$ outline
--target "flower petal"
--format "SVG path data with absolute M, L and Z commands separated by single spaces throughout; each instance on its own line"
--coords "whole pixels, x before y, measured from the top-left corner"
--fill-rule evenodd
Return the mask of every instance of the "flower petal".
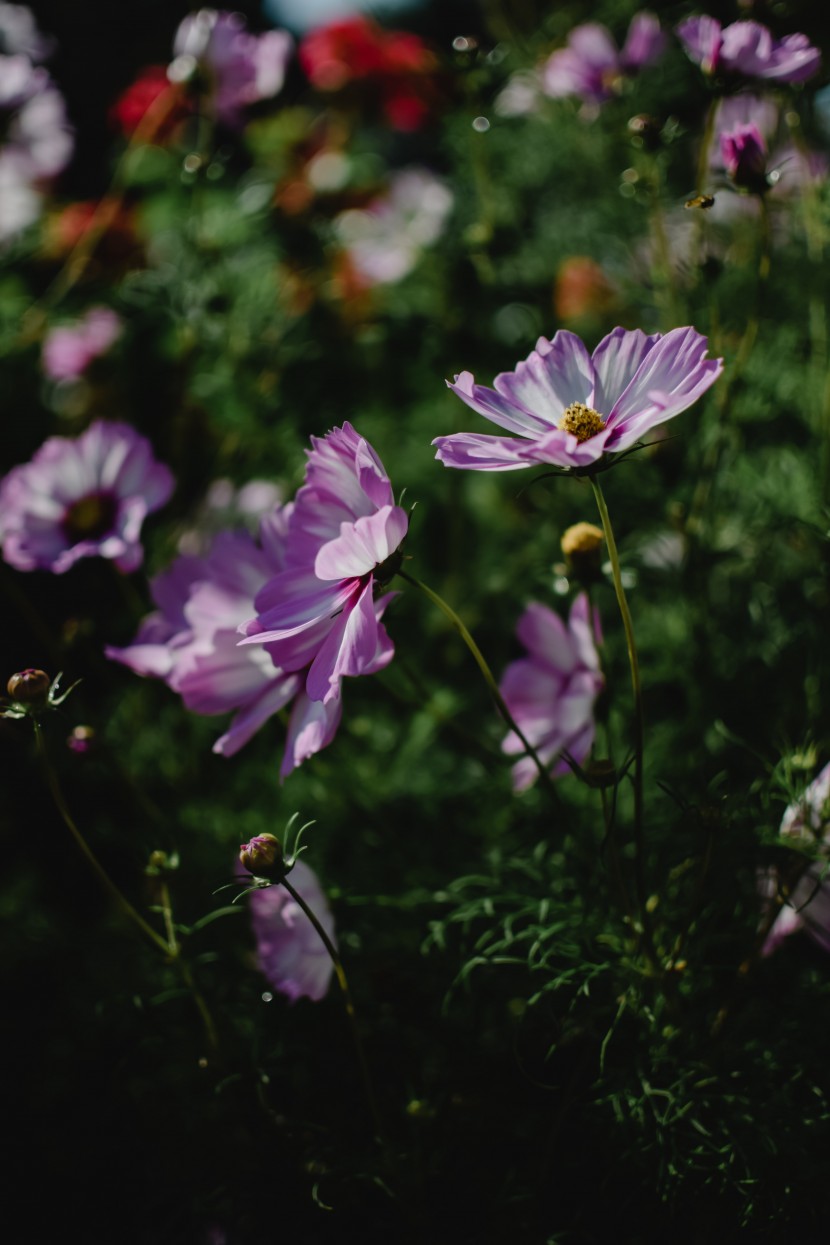
M 407 532 L 408 518 L 405 511 L 396 506 L 384 506 L 374 514 L 362 517 L 350 524 L 342 523 L 340 536 L 324 545 L 317 555 L 314 567 L 315 573 L 321 580 L 338 580 L 350 578 L 359 578 L 373 570 L 397 550 Z
M 690 327 L 676 328 L 661 338 L 648 353 L 628 387 L 617 400 L 608 417 L 607 425 L 610 431 L 606 448 L 618 451 L 631 447 L 647 431 L 686 409 L 712 385 L 722 371 L 723 359 L 706 360 L 707 339 Z

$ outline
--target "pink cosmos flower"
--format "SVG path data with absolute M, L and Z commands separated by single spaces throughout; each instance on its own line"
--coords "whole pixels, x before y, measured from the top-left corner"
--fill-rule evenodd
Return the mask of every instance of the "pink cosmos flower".
M 805 35 L 795 33 L 776 41 L 768 29 L 755 21 L 738 21 L 724 28 L 715 18 L 704 15 L 686 19 L 676 27 L 676 33 L 689 57 L 707 76 L 724 75 L 786 83 L 801 83 L 813 76 L 821 67 L 821 52 L 811 45 Z
M 285 670 L 294 671 L 308 667 L 305 690 L 310 701 L 333 710 L 340 695 L 340 679 L 377 672 L 390 662 L 395 650 L 380 620 L 391 594 L 376 599 L 376 591 L 397 569 L 398 551 L 408 529 L 408 516 L 394 501 L 390 481 L 376 453 L 348 422 L 319 439 L 313 437 L 304 486 L 299 490 L 289 522 L 285 570 L 267 583 L 256 596 L 256 615 L 240 629 L 245 636 L 242 645 L 269 643 L 274 660 Z
M 93 307 L 76 324 L 56 327 L 49 331 L 44 339 L 42 361 L 44 371 L 51 380 L 60 381 L 77 378 L 83 373 L 94 359 L 104 354 L 118 337 L 121 330 L 121 321 L 115 312 L 106 307 Z
M 252 890 L 249 895 L 251 922 L 256 941 L 259 967 L 272 987 L 292 1000 L 306 997 L 318 1002 L 327 992 L 333 970 L 332 962 L 318 933 L 307 916 L 283 886 L 277 884 Z M 290 871 L 289 879 L 293 887 L 308 905 L 335 945 L 334 920 L 319 881 L 311 868 L 299 859 Z
M 179 26 L 174 39 L 174 60 L 167 71 L 172 82 L 186 82 L 198 77 L 201 88 L 205 88 L 217 120 L 232 128 L 240 128 L 243 108 L 260 100 L 273 97 L 281 90 L 293 41 L 286 31 L 270 31 L 258 36 L 248 32 L 241 14 L 207 8 L 187 16 Z
M 596 614 L 592 627 L 588 597 L 583 592 L 574 600 L 567 625 L 548 607 L 536 603 L 529 605 L 518 624 L 517 635 L 530 654 L 508 666 L 501 680 L 500 691 L 515 721 L 544 764 L 550 765 L 554 777 L 567 772 L 568 766 L 561 753 L 566 752 L 578 763 L 582 763 L 591 751 L 595 733 L 593 705 L 604 683 L 594 639 L 594 626 L 598 629 Z M 513 768 L 513 783 L 515 791 L 522 791 L 532 784 L 538 773 L 534 760 L 525 756 Z M 503 751 L 512 755 L 524 752 L 524 744 L 512 731 L 503 742 Z
M 589 105 L 599 105 L 619 93 L 624 78 L 653 63 L 662 55 L 667 43 L 656 15 L 641 11 L 632 20 L 624 46 L 620 51 L 606 27 L 595 22 L 581 25 L 570 32 L 566 46 L 551 55 L 542 70 L 542 91 L 553 99 L 575 95 Z
M 62 574 L 83 557 L 98 556 L 114 560 L 120 571 L 133 572 L 144 560 L 140 537 L 144 517 L 164 504 L 172 493 L 174 482 L 170 469 L 154 460 L 151 444 L 127 424 L 96 421 L 78 438 L 51 437 L 38 449 L 31 462 L 14 468 L 0 483 L 0 539 L 6 561 L 19 570 L 45 569 Z
M 721 153 L 725 170 L 730 179 L 736 187 L 749 193 L 764 194 L 770 189 L 767 173 L 767 149 L 766 144 L 757 126 L 751 123 L 738 126 L 733 130 L 721 133 L 720 138 Z
M 105 654 L 139 674 L 163 679 L 192 712 L 207 715 L 234 712 L 231 724 L 213 746 L 214 753 L 233 756 L 269 718 L 291 701 L 302 688 L 299 675 L 288 675 L 273 662 L 269 646 L 245 649 L 238 646 L 237 627 L 250 614 L 257 591 L 283 567 L 288 508 L 277 508 L 261 521 L 258 541 L 246 531 L 218 533 L 206 557 L 182 556 L 151 582 L 151 593 L 159 610 L 144 619 L 132 644 L 124 648 L 108 647 Z
M 560 329 L 551 340 L 540 338 L 534 351 L 512 371 L 496 376 L 493 389 L 476 384 L 471 373 L 462 372 L 449 387 L 471 408 L 517 437 L 460 433 L 435 439 L 436 457 L 449 467 L 483 470 L 511 470 L 544 464 L 573 469 L 591 468 L 607 455 L 632 448 L 644 434 L 690 407 L 721 374 L 723 360 L 706 360 L 707 340 L 691 327 L 676 328 L 664 335 L 650 335 L 617 327 L 601 341 L 591 357 L 579 337 Z
M 762 949 L 762 955 L 770 955 L 788 935 L 802 929 L 826 951 L 830 952 L 830 868 L 826 859 L 830 852 L 830 764 L 827 764 L 806 788 L 800 799 L 789 805 L 783 816 L 779 832 L 782 837 L 819 851 L 823 858 L 810 864 L 795 884 L 768 933 Z M 768 904 L 778 893 L 780 882 L 778 871 L 773 867 L 759 876 L 759 890 Z

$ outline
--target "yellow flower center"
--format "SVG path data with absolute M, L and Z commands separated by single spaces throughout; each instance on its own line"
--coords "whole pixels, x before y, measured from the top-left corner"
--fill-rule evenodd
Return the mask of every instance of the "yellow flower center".
M 580 402 L 575 402 L 565 410 L 558 424 L 559 428 L 575 436 L 578 442 L 582 443 L 602 431 L 606 427 L 605 422 L 597 411 Z
M 113 528 L 117 512 L 116 500 L 109 494 L 98 493 L 88 495 L 79 499 L 70 506 L 63 520 L 63 528 L 70 541 L 76 542 L 86 539 L 99 539 L 108 534 Z

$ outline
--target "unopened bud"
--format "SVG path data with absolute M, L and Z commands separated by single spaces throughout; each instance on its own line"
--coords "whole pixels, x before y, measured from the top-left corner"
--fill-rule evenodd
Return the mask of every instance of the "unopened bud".
M 593 524 L 581 522 L 568 528 L 561 539 L 561 547 L 569 570 L 573 577 L 584 583 L 591 583 L 599 577 L 602 559 L 602 545 L 604 538 L 602 530 Z
M 14 674 L 9 679 L 7 685 L 7 691 L 12 700 L 21 705 L 36 708 L 44 708 L 48 702 L 48 698 L 51 682 L 48 675 L 42 670 L 30 668 Z
M 284 876 L 286 872 L 282 848 L 279 840 L 271 834 L 255 835 L 248 843 L 240 845 L 239 861 L 245 869 L 256 877 L 276 880 Z

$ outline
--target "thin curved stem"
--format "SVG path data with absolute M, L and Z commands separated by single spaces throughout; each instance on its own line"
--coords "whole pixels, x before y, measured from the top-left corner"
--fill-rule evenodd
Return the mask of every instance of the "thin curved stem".
M 619 557 L 609 513 L 601 487 L 594 475 L 589 478 L 600 516 L 607 546 L 615 591 L 625 634 L 629 660 L 634 704 L 634 773 L 633 777 L 634 803 L 635 880 L 646 949 L 650 959 L 655 958 L 647 905 L 648 897 L 644 863 L 643 792 L 644 722 L 642 691 L 638 656 L 632 620 L 622 581 Z
M 736 383 L 741 377 L 755 346 L 771 267 L 771 225 L 766 198 L 759 196 L 760 228 L 758 270 L 754 305 L 750 313 L 734 360 L 718 392 L 717 407 L 717 424 L 713 440 L 704 459 L 690 506 L 685 526 L 687 537 L 694 538 L 698 536 L 714 483 L 724 443 L 728 414 Z
M 29 309 L 24 320 L 24 333 L 39 331 L 39 318 L 49 308 L 58 304 L 74 286 L 86 270 L 99 242 L 116 220 L 123 203 L 123 191 L 105 194 L 99 201 L 88 225 L 70 252 L 62 267 L 39 300 Z M 136 147 L 152 142 L 170 116 L 181 99 L 181 87 L 171 83 L 150 105 L 138 123 L 116 168 L 112 181 L 111 190 L 120 183 L 130 155 Z
M 423 592 L 429 599 L 447 618 L 458 632 L 476 662 L 500 713 L 509 727 L 516 735 L 522 744 L 526 753 L 533 761 L 545 786 L 558 802 L 558 798 L 549 772 L 536 751 L 514 719 L 500 691 L 488 664 L 471 634 L 459 616 L 447 602 L 420 580 L 403 571 L 398 571 L 399 576 Z
M 347 977 L 337 949 L 319 920 L 311 908 L 285 876 L 278 883 L 282 885 L 310 921 L 324 945 L 332 963 L 344 1001 L 345 1008 L 351 1029 L 365 1093 L 377 1139 L 386 1148 L 384 1132 L 370 1074 L 368 1063 L 357 1023 L 353 1001 Z
M 140 914 L 115 884 L 100 863 L 70 814 L 54 771 L 48 757 L 41 727 L 36 719 L 32 718 L 37 746 L 51 794 L 64 823 L 101 884 L 122 910 L 152 944 L 167 957 L 176 958 L 179 946 L 170 944 L 156 932 Z

